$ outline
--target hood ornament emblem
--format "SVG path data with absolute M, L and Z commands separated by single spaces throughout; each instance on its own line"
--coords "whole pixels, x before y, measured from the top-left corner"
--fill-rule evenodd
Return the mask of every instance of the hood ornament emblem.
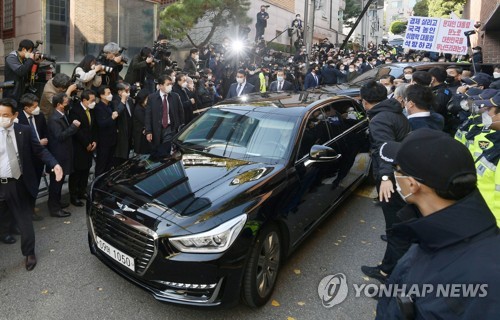
M 134 212 L 136 211 L 132 208 L 131 208 L 125 204 L 124 204 L 120 202 L 116 202 L 117 205 L 119 209 L 123 210 L 122 211 L 130 212 Z

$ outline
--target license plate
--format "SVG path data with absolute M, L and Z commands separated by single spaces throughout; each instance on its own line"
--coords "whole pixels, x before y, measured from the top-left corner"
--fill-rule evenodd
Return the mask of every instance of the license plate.
M 102 239 L 96 236 L 96 240 L 98 248 L 107 255 L 119 263 L 126 267 L 135 272 L 135 263 L 134 258 L 124 253 L 111 245 Z

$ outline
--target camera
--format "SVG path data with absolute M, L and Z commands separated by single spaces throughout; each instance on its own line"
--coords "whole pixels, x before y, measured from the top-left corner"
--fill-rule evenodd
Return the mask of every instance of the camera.
M 471 35 L 476 33 L 476 32 L 475 30 L 471 30 L 470 31 L 466 31 L 465 30 L 464 35 L 468 37 Z
M 41 60 L 46 60 L 52 62 L 56 62 L 56 58 L 46 54 L 42 53 L 38 51 L 37 50 L 34 54 L 39 56 Z
M 271 6 L 269 5 L 263 5 L 263 7 L 268 8 Z
M 75 74 L 71 79 L 71 83 L 76 85 L 77 89 L 81 91 L 85 89 L 85 88 L 81 80 L 80 81 L 80 76 L 79 74 Z
M 103 69 L 102 67 L 102 72 L 105 73 L 111 73 L 113 71 L 113 67 L 108 66 L 104 65 L 102 65 Z

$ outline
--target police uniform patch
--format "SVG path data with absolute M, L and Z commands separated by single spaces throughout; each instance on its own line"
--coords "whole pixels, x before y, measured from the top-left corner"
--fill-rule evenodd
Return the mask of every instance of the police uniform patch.
M 490 143 L 489 141 L 479 141 L 479 147 L 481 150 L 485 150 L 489 147 Z
M 483 175 L 486 170 L 486 167 L 481 164 L 479 164 L 476 171 L 478 172 L 476 173 L 480 176 L 484 176 Z

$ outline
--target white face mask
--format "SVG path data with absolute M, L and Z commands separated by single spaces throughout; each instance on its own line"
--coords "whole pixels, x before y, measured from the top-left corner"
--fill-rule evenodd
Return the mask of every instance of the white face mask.
M 32 115 L 36 115 L 35 116 L 40 114 L 40 108 L 38 105 L 31 113 Z
M 349 68 L 349 72 L 352 72 L 350 73 L 355 72 L 355 69 L 353 68 Z
M 182 83 L 181 87 L 183 88 L 187 88 L 188 87 L 188 83 L 187 82 L 183 82 L 185 83 Z
M 211 81 L 210 80 L 212 79 L 212 75 L 208 75 L 207 78 L 207 80 Z
M 94 109 L 96 104 L 95 101 L 91 103 L 88 105 L 89 110 L 90 109 Z
M 284 78 L 281 76 L 277 76 L 277 80 L 280 82 L 283 81 Z
M 388 94 L 391 93 L 392 89 L 392 86 L 385 86 L 386 90 L 387 90 Z
M 11 118 L 4 117 L 0 117 L 0 127 L 7 128 L 9 128 L 12 124 Z
M 500 78 L 500 72 L 493 72 L 493 75 L 495 79 L 496 79 Z
M 112 101 L 113 97 L 114 96 L 110 93 L 109 95 L 105 96 L 105 99 L 108 101 Z
M 254 75 L 255 73 L 255 71 L 249 71 L 250 76 L 251 75 Z
M 402 190 L 398 182 L 398 178 L 410 178 L 407 176 L 397 176 L 397 178 L 395 178 L 396 190 L 402 199 L 406 202 L 407 202 L 406 199 L 412 195 L 414 194 L 410 192 L 409 194 L 405 195 L 403 195 Z
M 165 93 L 168 94 L 172 91 L 172 85 L 167 85 L 169 86 L 165 86 Z
M 411 81 L 412 79 L 412 74 L 405 74 L 404 77 L 406 80 Z
M 485 129 L 488 129 L 491 125 L 493 123 L 493 119 L 492 118 L 487 112 L 483 112 L 482 115 L 482 122 L 484 126 Z
M 236 81 L 240 84 L 242 84 L 244 82 L 244 78 L 236 78 Z

